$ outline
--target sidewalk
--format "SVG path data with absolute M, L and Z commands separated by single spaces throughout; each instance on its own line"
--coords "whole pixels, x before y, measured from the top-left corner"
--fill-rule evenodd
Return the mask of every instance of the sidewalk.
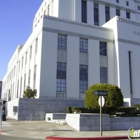
M 46 139 L 47 136 L 64 137 L 78 137 L 76 138 L 85 137 L 96 137 L 100 136 L 100 132 L 98 131 L 82 131 L 80 132 L 67 125 L 58 124 L 54 123 L 50 123 L 43 121 L 18 121 L 8 118 L 7 117 L 7 121 L 3 121 L 2 124 L 2 134 L 0 135 L 9 135 L 18 137 L 31 138 L 35 138 L 39 140 L 40 139 Z M 127 136 L 127 131 L 103 131 L 103 136 Z

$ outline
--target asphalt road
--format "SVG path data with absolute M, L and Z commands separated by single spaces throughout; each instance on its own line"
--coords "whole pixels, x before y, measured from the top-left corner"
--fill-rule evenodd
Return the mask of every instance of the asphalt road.
M 16 137 L 4 135 L 0 135 L 0 140 L 41 140 L 43 139 L 38 139 L 28 138 Z M 44 140 L 45 140 L 45 139 L 44 138 Z

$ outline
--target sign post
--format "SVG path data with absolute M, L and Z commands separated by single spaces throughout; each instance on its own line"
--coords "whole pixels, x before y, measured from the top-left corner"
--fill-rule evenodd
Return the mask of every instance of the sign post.
M 100 98 L 100 136 L 102 136 L 102 96 L 98 97 Z
M 95 91 L 94 94 L 98 96 L 99 96 L 99 98 L 98 102 L 100 106 L 100 136 L 102 136 L 102 107 L 104 106 L 105 102 L 105 100 L 103 96 L 107 96 L 107 91 Z

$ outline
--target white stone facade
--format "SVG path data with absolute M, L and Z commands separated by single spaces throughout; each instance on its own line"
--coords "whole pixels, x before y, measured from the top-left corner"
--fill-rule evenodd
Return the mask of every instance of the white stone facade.
M 87 9 L 86 14 L 87 23 L 83 23 L 81 17 L 82 12 L 81 8 L 82 0 L 44 0 L 36 14 L 33 24 L 33 31 L 27 40 L 24 45 L 19 45 L 9 62 L 7 72 L 3 79 L 2 98 L 6 98 L 7 100 L 11 100 L 23 97 L 23 92 L 28 85 L 33 89 L 37 89 L 37 98 L 52 98 L 75 99 L 84 99 L 85 92 L 80 92 L 85 90 L 86 86 L 88 87 L 94 84 L 102 82 L 102 80 L 120 87 L 125 98 L 140 98 L 140 93 L 139 95 L 140 87 L 139 85 L 140 81 L 140 65 L 138 62 L 140 59 L 140 22 L 140 12 L 138 8 L 140 4 L 139 0 L 129 0 L 126 6 L 126 1 L 119 0 L 119 4 L 114 0 L 111 1 L 107 0 L 101 0 L 97 2 L 99 13 L 99 26 L 94 26 L 94 1 L 88 0 L 86 2 Z M 81 52 L 80 49 L 80 39 L 86 41 L 82 45 L 87 41 L 87 52 Z M 107 50 L 105 55 L 100 53 L 100 42 L 106 44 Z M 109 6 L 109 13 L 110 19 L 106 24 L 105 13 L 105 6 Z M 58 63 L 65 64 L 65 70 L 62 70 L 60 75 L 58 75 Z M 80 66 L 86 66 L 88 72 L 80 75 Z M 120 9 L 120 17 L 116 16 L 116 8 Z M 126 18 L 126 13 L 128 10 L 130 14 L 130 19 Z M 62 41 L 59 45 L 59 36 L 61 36 Z M 101 70 L 103 67 L 103 72 L 101 75 Z M 66 46 L 66 50 L 62 48 Z M 82 49 L 85 51 L 85 48 Z

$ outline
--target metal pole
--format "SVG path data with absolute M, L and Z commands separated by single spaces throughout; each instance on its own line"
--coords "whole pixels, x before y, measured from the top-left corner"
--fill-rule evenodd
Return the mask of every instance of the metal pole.
M 100 96 L 100 136 L 102 136 L 102 96 Z

